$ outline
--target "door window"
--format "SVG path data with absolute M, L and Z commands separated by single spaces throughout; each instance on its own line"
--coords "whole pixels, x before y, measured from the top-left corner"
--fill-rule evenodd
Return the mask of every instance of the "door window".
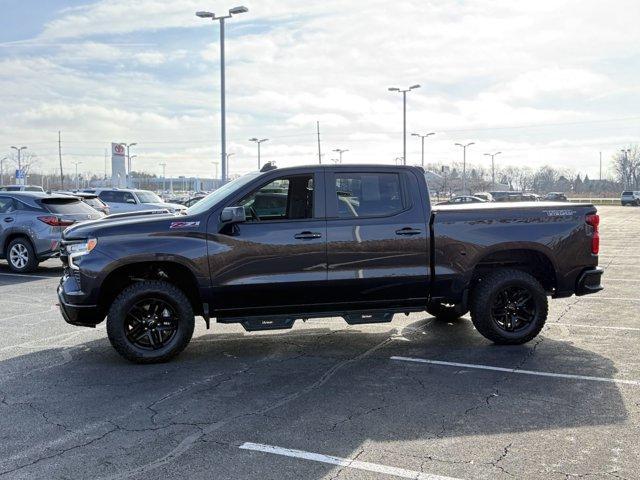
M 399 213 L 404 209 L 402 195 L 401 184 L 399 175 L 395 173 L 336 173 L 335 178 L 337 212 L 339 218 L 389 216 Z
M 5 214 L 13 212 L 16 210 L 13 199 L 8 197 L 0 197 L 0 213 Z
M 250 194 L 237 204 L 244 207 L 248 222 L 303 219 L 313 217 L 313 175 L 298 175 L 296 176 L 284 177 L 273 181 Z

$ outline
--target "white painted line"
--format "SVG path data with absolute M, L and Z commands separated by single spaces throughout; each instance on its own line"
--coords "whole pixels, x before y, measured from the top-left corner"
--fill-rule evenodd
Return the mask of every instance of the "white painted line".
M 42 275 L 22 274 L 10 273 L 0 272 L 1 277 L 2 276 L 6 276 L 27 277 L 33 278 L 48 279 L 54 279 L 59 280 L 62 275 L 58 276 L 46 276 Z
M 527 370 L 522 370 L 514 368 L 508 368 L 483 365 L 440 361 L 409 357 L 395 356 L 391 356 L 391 360 L 430 364 L 475 369 L 497 371 L 520 374 L 572 379 L 601 382 L 616 383 L 640 386 L 640 381 L 634 380 L 629 380 L 601 377 L 567 374 L 548 372 L 543 372 Z
M 275 446 L 245 442 L 239 447 L 240 449 L 264 452 L 288 457 L 297 458 L 350 468 L 385 474 L 403 478 L 418 480 L 459 480 L 452 477 L 448 477 L 415 471 L 373 463 L 360 461 L 351 459 L 320 454 Z
M 594 325 L 578 324 L 556 323 L 547 323 L 546 326 L 561 326 L 583 328 L 606 329 L 614 330 L 631 331 L 640 331 L 640 328 L 632 327 L 610 326 Z

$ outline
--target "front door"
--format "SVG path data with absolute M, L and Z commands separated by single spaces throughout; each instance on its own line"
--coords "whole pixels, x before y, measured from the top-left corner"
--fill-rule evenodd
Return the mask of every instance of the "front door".
M 11 232 L 17 223 L 17 218 L 18 212 L 16 208 L 16 202 L 11 197 L 0 195 L 0 247 L 5 244 L 5 241 L 7 237 Z M 3 254 L 6 252 L 0 252 Z
M 326 224 L 323 201 L 322 175 L 303 172 L 280 177 L 275 175 L 239 200 L 229 206 L 244 206 L 247 219 L 244 223 L 219 227 L 218 218 L 210 218 L 208 230 L 217 229 L 209 244 L 209 261 L 213 286 L 212 308 L 224 315 L 258 314 L 263 315 L 288 312 L 305 311 L 308 305 L 324 302 L 323 288 L 327 280 Z
M 429 236 L 426 199 L 421 198 L 419 182 L 411 170 L 402 171 L 382 169 L 355 169 L 351 172 L 340 169 L 328 171 L 326 179 L 328 275 L 330 297 L 333 302 L 354 308 L 369 308 L 425 304 L 428 296 L 429 280 Z

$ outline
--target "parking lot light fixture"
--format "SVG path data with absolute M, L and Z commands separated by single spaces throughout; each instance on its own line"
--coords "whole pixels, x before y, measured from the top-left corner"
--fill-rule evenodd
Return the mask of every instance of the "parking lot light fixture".
M 502 153 L 501 151 L 492 154 L 490 153 L 486 153 L 483 155 L 492 157 L 491 158 L 492 172 L 492 186 L 495 190 L 495 164 L 494 160 L 495 156 L 496 156 Z
M 333 152 L 335 152 L 339 154 L 339 163 L 342 164 L 343 158 L 343 153 L 350 151 L 347 149 L 343 149 L 338 148 L 333 150 Z
M 265 142 L 269 140 L 268 138 L 260 139 L 256 138 L 258 137 L 254 137 L 249 139 L 249 141 L 254 142 L 257 144 L 258 150 L 258 170 L 260 170 L 261 166 L 261 143 Z
M 425 164 L 424 161 L 424 144 L 425 138 L 429 137 L 430 136 L 435 135 L 435 132 L 431 132 L 426 134 L 412 133 L 412 136 L 420 137 L 421 139 L 421 164 L 424 169 Z
M 467 147 L 468 147 L 475 144 L 475 142 L 471 142 L 466 144 L 455 143 L 455 145 L 463 148 L 463 165 L 462 186 L 462 194 L 464 195 L 466 192 L 466 151 Z
M 225 57 L 225 48 L 224 44 L 225 34 L 225 19 L 231 18 L 234 15 L 248 12 L 248 8 L 244 6 L 239 6 L 229 9 L 228 15 L 216 16 L 213 12 L 201 11 L 196 12 L 196 16 L 207 19 L 209 18 L 213 21 L 218 20 L 220 29 L 220 70 L 221 120 L 221 179 L 222 183 L 227 183 L 227 173 L 228 167 L 227 163 L 228 157 L 226 153 L 226 110 Z
M 403 94 L 403 153 L 404 165 L 406 165 L 407 154 L 406 149 L 406 96 L 407 92 L 415 89 L 420 88 L 420 84 L 416 84 L 404 89 L 397 87 L 389 87 L 387 91 L 394 92 L 399 92 Z

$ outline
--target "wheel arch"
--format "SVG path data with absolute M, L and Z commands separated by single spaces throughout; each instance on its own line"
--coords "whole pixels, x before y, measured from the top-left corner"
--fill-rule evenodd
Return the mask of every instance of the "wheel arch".
M 189 267 L 176 260 L 140 260 L 115 267 L 107 274 L 101 283 L 98 299 L 98 305 L 101 310 L 106 312 L 113 301 L 122 290 L 135 282 L 147 280 L 161 280 L 172 284 L 178 288 L 188 297 L 195 315 L 202 315 L 203 307 L 200 291 L 200 287 L 196 276 Z
M 473 269 L 472 278 L 472 284 L 480 281 L 485 274 L 498 268 L 512 268 L 523 271 L 532 275 L 543 287 L 548 293 L 552 293 L 556 290 L 558 285 L 557 273 L 557 266 L 553 260 L 551 252 L 539 245 L 523 244 L 515 247 L 511 244 L 508 248 L 499 245 L 487 252 L 480 258 Z
M 1 251 L 4 256 L 8 252 L 6 251 L 10 243 L 14 240 L 19 238 L 23 238 L 27 240 L 35 252 L 35 246 L 27 232 L 19 231 L 13 231 L 6 236 L 2 245 Z

